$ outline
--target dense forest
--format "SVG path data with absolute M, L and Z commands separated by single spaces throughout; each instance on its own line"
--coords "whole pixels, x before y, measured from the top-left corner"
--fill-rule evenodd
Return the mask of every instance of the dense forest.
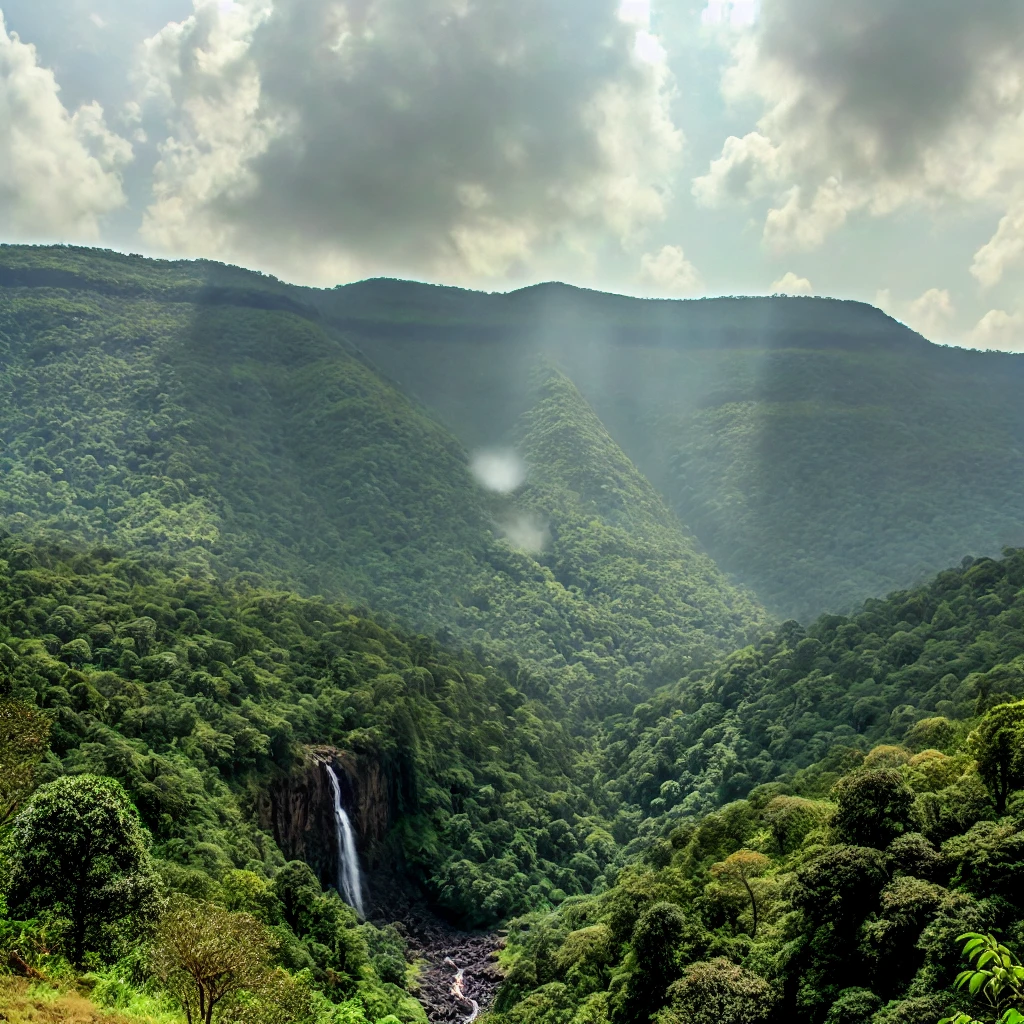
M 214 263 L 168 263 L 78 249 L 2 247 L 0 276 L 0 1012 L 9 1022 L 419 1024 L 468 1016 L 458 998 L 443 1019 L 426 997 L 434 970 L 402 909 L 499 947 L 500 986 L 484 1012 L 491 1024 L 907 1024 L 1019 1022 L 1024 998 L 1024 549 L 999 546 L 1024 537 L 1024 415 L 1014 397 L 1021 369 L 1013 358 L 939 352 L 868 306 L 798 299 L 646 303 L 549 286 L 500 297 L 381 281 L 321 293 Z M 369 882 L 366 919 L 344 901 L 325 765 L 339 772 Z M 472 469 L 481 448 L 516 465 L 515 480 L 494 487 Z
M 529 404 L 532 368 L 551 360 L 578 386 L 609 432 L 720 566 L 748 585 L 776 616 L 809 619 L 824 611 L 847 612 L 866 598 L 920 582 L 966 555 L 997 555 L 1004 546 L 1024 544 L 1024 410 L 1018 398 L 1024 383 L 1024 362 L 1014 355 L 938 347 L 865 304 L 811 298 L 733 299 L 658 302 L 603 295 L 552 285 L 491 297 L 395 282 L 369 282 L 338 289 L 321 303 L 369 358 L 435 412 L 467 445 L 496 444 L 515 434 L 516 419 Z
M 574 688 L 580 675 L 611 685 L 619 673 L 642 680 L 660 660 L 698 662 L 750 640 L 767 620 L 757 600 L 728 581 L 615 445 L 579 396 L 567 393 L 532 410 L 526 439 L 565 429 L 591 442 L 572 470 L 595 478 L 583 505 L 551 466 L 531 489 L 530 508 L 546 522 L 560 521 L 556 557 L 508 542 L 502 523 L 521 514 L 511 499 L 488 492 L 472 479 L 467 451 L 452 435 L 362 362 L 343 338 L 306 307 L 271 308 L 277 294 L 236 288 L 214 293 L 170 272 L 165 281 L 147 261 L 108 257 L 90 260 L 70 253 L 71 287 L 50 288 L 45 266 L 34 287 L 16 286 L 0 272 L 0 354 L 1 513 L 8 530 L 51 531 L 84 544 L 109 543 L 123 550 L 155 550 L 204 566 L 331 597 L 345 597 L 400 616 L 411 628 L 491 646 L 524 658 L 552 689 Z M 611 556 L 631 578 L 631 613 L 614 603 L 601 579 Z M 622 466 L 614 494 L 600 489 L 609 459 Z M 0 249 L 13 264 L 37 250 Z M 604 522 L 612 534 L 599 537 L 594 522 Z M 671 548 L 673 585 L 663 559 Z

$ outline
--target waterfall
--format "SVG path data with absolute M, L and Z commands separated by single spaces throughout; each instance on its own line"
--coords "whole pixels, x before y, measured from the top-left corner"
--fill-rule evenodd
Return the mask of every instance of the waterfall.
M 338 890 L 348 904 L 355 909 L 360 918 L 365 918 L 362 895 L 362 881 L 354 835 L 350 820 L 342 804 L 340 784 L 332 764 L 325 765 L 329 777 L 333 794 L 338 862 Z

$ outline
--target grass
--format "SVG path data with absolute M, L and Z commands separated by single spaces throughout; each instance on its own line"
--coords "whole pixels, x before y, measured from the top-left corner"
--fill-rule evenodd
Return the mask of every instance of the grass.
M 95 1001 L 72 985 L 10 977 L 0 978 L 0 1020 L 15 1024 L 117 1024 L 182 1024 L 184 1018 L 163 1001 L 131 989 L 124 989 L 124 1005 L 115 1010 L 99 1006 Z

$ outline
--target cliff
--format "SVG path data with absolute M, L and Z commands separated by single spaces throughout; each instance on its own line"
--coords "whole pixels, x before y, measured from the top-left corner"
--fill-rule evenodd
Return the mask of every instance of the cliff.
M 257 817 L 261 828 L 271 832 L 286 858 L 307 862 L 325 885 L 337 885 L 338 855 L 332 792 L 326 769 L 327 764 L 333 765 L 338 776 L 344 806 L 352 823 L 361 857 L 369 868 L 373 868 L 382 860 L 385 838 L 396 816 L 397 790 L 378 760 L 327 747 L 306 748 L 303 760 L 291 773 L 282 777 L 262 793 L 257 804 Z

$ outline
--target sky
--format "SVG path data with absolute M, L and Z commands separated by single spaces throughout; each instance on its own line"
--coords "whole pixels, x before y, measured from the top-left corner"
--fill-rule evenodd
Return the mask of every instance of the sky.
M 871 301 L 936 342 L 1024 351 L 1024 3 L 1015 0 L 420 0 L 0 0 L 0 239 L 10 242 L 70 242 L 159 256 L 212 258 L 262 270 L 293 282 L 327 286 L 374 276 L 404 277 L 497 291 L 549 280 L 635 295 L 816 294 Z

